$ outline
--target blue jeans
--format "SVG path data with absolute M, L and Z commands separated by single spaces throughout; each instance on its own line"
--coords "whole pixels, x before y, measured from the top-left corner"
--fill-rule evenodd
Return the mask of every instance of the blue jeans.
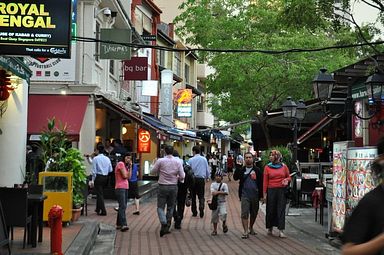
M 157 209 L 159 219 L 161 224 L 166 224 L 171 221 L 172 218 L 176 200 L 178 188 L 176 184 L 174 185 L 163 185 L 159 184 L 158 190 L 158 194 Z M 166 215 L 164 210 L 166 205 L 167 205 L 167 210 Z
M 119 206 L 116 223 L 117 226 L 127 226 L 126 213 L 127 204 L 128 200 L 128 189 L 125 189 L 119 188 L 114 190 L 116 191 L 115 192 L 116 196 Z

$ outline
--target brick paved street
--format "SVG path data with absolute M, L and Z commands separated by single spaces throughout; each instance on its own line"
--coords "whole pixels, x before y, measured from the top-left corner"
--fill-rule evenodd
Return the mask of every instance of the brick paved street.
M 172 233 L 160 238 L 159 234 L 160 226 L 157 215 L 156 208 L 156 198 L 152 198 L 141 204 L 140 216 L 132 215 L 135 206 L 129 205 L 127 212 L 128 224 L 130 228 L 127 232 L 116 231 L 115 254 L 233 254 L 338 254 L 325 243 L 319 243 L 319 241 L 291 227 L 287 223 L 287 229 L 288 239 L 282 239 L 277 236 L 277 231 L 273 234 L 276 236 L 267 236 L 265 226 L 265 217 L 261 209 L 255 225 L 255 229 L 258 234 L 249 238 L 244 240 L 240 238 L 242 231 L 240 216 L 240 203 L 237 196 L 237 192 L 238 182 L 229 182 L 230 194 L 228 198 L 228 221 L 229 233 L 223 234 L 221 226 L 217 236 L 213 237 L 211 235 L 210 212 L 207 206 L 204 218 L 192 217 L 190 209 L 187 208 L 181 231 L 172 228 Z M 89 211 L 88 218 L 111 225 L 115 225 L 116 213 L 112 208 L 117 204 L 112 201 L 107 201 L 108 212 L 108 216 L 97 216 L 94 212 L 94 207 L 95 199 L 92 199 Z M 206 188 L 208 189 L 210 183 L 207 183 Z M 206 193 L 206 197 L 210 194 Z

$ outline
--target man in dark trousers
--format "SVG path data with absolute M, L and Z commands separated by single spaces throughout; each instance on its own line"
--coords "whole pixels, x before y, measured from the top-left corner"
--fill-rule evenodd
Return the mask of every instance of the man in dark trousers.
M 104 202 L 104 197 L 103 188 L 107 185 L 108 179 L 108 174 L 112 172 L 112 168 L 111 161 L 108 157 L 104 155 L 105 151 L 103 145 L 98 145 L 97 149 L 99 153 L 96 157 L 93 158 L 92 163 L 92 181 L 94 182 L 94 186 L 97 198 L 96 204 L 96 208 L 95 212 L 99 215 L 106 216 L 107 214 Z
M 248 239 L 249 235 L 257 235 L 253 228 L 258 212 L 259 208 L 259 200 L 262 196 L 262 184 L 263 176 L 261 170 L 253 164 L 253 155 L 249 152 L 244 154 L 245 160 L 245 166 L 243 167 L 237 168 L 234 174 L 234 180 L 239 180 L 239 197 L 241 201 L 241 214 L 242 224 L 244 232 L 242 236 L 240 236 L 244 239 Z
M 192 149 L 194 155 L 188 162 L 193 172 L 194 176 L 194 183 L 191 189 L 192 201 L 192 206 L 191 210 L 192 210 L 193 217 L 197 217 L 197 211 L 196 196 L 198 196 L 199 204 L 200 218 L 204 218 L 205 197 L 204 199 L 205 193 L 205 180 L 209 181 L 210 175 L 207 159 L 200 155 L 200 147 L 195 145 Z
M 192 170 L 188 164 L 183 164 L 183 168 L 185 173 L 185 177 L 183 182 L 179 181 L 178 184 L 178 188 L 176 204 L 175 206 L 173 215 L 175 223 L 174 222 L 175 228 L 176 229 L 181 229 L 181 223 L 183 219 L 184 212 L 187 194 L 189 189 L 193 183 L 193 174 Z M 179 156 L 178 152 L 174 149 L 173 156 L 182 162 L 184 161 L 179 157 Z

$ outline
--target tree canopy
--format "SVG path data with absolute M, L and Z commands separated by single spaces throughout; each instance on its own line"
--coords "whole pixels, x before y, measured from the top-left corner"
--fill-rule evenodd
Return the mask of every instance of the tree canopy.
M 372 39 L 374 31 L 368 26 L 362 27 L 360 32 L 351 28 L 346 21 L 334 15 L 331 1 L 301 0 L 255 0 L 251 1 L 237 0 L 188 0 L 179 7 L 183 12 L 175 19 L 177 26 L 176 31 L 190 44 L 205 48 L 228 49 L 260 49 L 272 51 L 291 49 L 311 49 L 337 45 L 353 44 Z M 209 103 L 214 115 L 222 120 L 233 122 L 249 119 L 258 118 L 262 123 L 265 119 L 263 113 L 280 107 L 287 96 L 292 96 L 295 100 L 312 98 L 312 88 L 311 81 L 321 67 L 325 67 L 329 70 L 334 70 L 355 62 L 362 55 L 369 54 L 373 50 L 368 48 L 348 48 L 323 51 L 291 52 L 283 54 L 266 53 L 226 53 L 204 52 L 199 55 L 200 59 L 215 69 L 214 73 L 207 78 L 207 92 L 213 94 Z M 365 38 L 356 35 L 364 34 Z

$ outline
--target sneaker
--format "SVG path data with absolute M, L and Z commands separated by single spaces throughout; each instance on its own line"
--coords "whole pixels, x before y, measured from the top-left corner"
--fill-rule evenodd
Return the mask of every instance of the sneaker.
M 269 229 L 268 230 L 267 235 L 272 235 L 272 228 L 271 228 Z
M 114 210 L 117 211 L 119 210 L 119 207 L 114 207 Z
M 123 227 L 120 226 L 116 226 L 116 230 L 119 230 Z
M 223 232 L 226 233 L 228 232 L 228 228 L 226 224 L 223 224 Z
M 122 228 L 121 226 L 121 231 L 124 232 L 130 229 L 129 228 L 128 226 L 123 226 Z
M 280 230 L 279 237 L 282 238 L 287 238 L 287 237 L 282 230 L 281 232 Z

